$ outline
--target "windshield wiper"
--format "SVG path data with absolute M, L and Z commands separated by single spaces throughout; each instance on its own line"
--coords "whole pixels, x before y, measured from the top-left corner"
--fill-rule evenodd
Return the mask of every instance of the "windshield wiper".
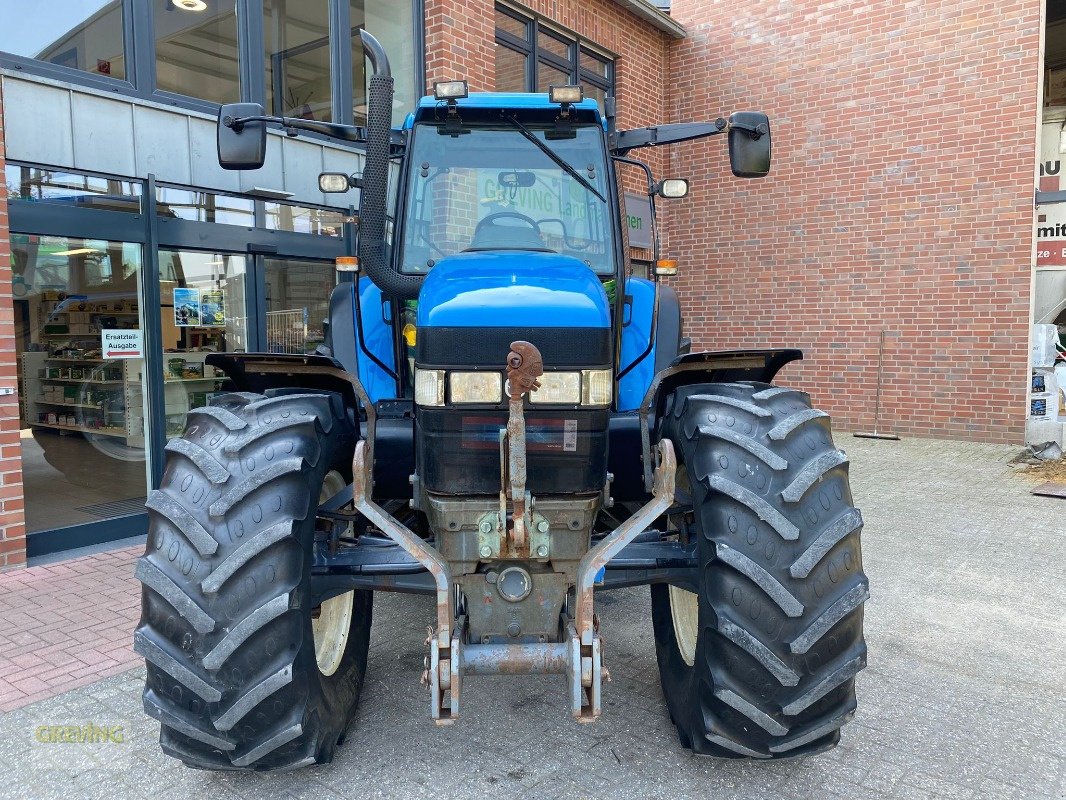
M 538 148 L 557 165 L 591 192 L 603 202 L 607 202 L 606 198 L 583 176 L 549 147 L 539 139 L 525 126 L 515 118 L 505 116 L 504 119 L 514 127 L 528 140 Z

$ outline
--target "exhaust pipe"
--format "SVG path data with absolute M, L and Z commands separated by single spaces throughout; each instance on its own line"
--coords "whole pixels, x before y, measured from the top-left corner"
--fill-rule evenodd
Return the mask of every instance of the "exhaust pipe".
M 367 140 L 360 198 L 358 240 L 358 253 L 362 269 L 386 297 L 403 300 L 417 298 L 423 279 L 422 275 L 404 275 L 392 269 L 388 261 L 385 238 L 386 228 L 388 179 L 394 82 L 386 53 L 378 40 L 366 31 L 361 29 L 360 34 L 364 52 L 370 61 L 374 73 L 368 80 Z

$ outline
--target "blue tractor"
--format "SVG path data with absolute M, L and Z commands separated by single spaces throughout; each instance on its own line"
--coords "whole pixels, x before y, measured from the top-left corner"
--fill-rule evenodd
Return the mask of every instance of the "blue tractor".
M 229 377 L 228 390 L 189 414 L 184 435 L 169 442 L 163 484 L 150 495 L 148 546 L 135 571 L 143 586 L 143 611 L 134 644 L 147 663 L 144 710 L 161 723 L 161 749 L 194 768 L 269 771 L 331 761 L 354 716 L 367 665 L 373 591 L 424 593 L 437 599 L 422 673 L 434 722 L 455 723 L 468 676 L 531 673 L 564 675 L 571 713 L 581 723 L 598 718 L 607 668 L 593 595 L 614 588 L 650 585 L 654 634 L 666 707 L 684 746 L 703 756 L 770 759 L 810 754 L 833 746 L 856 707 L 854 677 L 866 665 L 861 616 L 869 592 L 860 557 L 861 514 L 852 506 L 845 455 L 833 446 L 827 414 L 812 408 L 806 393 L 770 384 L 779 369 L 802 355 L 793 349 L 691 353 L 682 333 L 679 299 L 668 285 L 631 274 L 618 164 L 645 168 L 650 198 L 684 195 L 685 181 L 656 181 L 631 151 L 725 133 L 734 176 L 758 178 L 770 170 L 770 131 L 766 115 L 748 112 L 715 121 L 622 130 L 575 86 L 554 86 L 548 94 L 468 94 L 465 81 L 439 82 L 399 129 L 391 129 L 392 85 L 386 54 L 365 31 L 361 40 L 373 68 L 366 127 L 267 117 L 256 104 L 222 106 L 217 140 L 221 166 L 244 170 L 262 166 L 269 123 L 365 145 L 361 175 L 320 175 L 323 191 L 360 190 L 358 252 L 331 298 L 326 343 L 315 355 L 215 354 L 208 359 Z

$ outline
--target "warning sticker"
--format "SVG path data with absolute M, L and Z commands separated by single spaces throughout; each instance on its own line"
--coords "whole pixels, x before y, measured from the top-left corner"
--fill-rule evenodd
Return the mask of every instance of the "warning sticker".
M 563 449 L 566 452 L 575 452 L 577 448 L 577 419 L 565 419 L 564 424 Z

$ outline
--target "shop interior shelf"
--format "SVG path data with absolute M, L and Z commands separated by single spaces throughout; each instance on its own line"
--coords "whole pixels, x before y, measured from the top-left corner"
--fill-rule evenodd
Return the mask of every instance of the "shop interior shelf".
M 70 313 L 84 313 L 107 316 L 139 316 L 139 312 L 135 311 L 117 311 L 90 309 L 91 310 L 82 310 L 75 309 L 71 310 L 67 310 L 51 313 L 49 317 L 54 317 L 66 315 Z
M 41 377 L 38 379 L 42 381 L 65 383 L 84 384 L 88 384 L 96 386 L 103 386 L 108 385 L 121 386 L 124 382 L 121 380 L 107 380 L 75 379 L 63 378 Z
M 86 408 L 100 410 L 103 406 L 100 404 L 90 404 L 50 400 L 42 398 L 35 398 L 36 403 L 57 406 L 71 407 Z M 115 408 L 111 410 L 118 411 L 123 410 L 120 408 Z
M 51 362 L 52 361 L 74 363 L 92 363 L 96 364 L 103 363 L 108 363 L 108 360 L 102 359 L 70 358 L 50 356 L 44 360 Z
M 31 426 L 60 430 L 94 434 L 123 438 L 127 438 L 127 432 L 121 428 L 90 428 L 78 426 L 72 426 L 60 424 L 33 422 Z
M 163 383 L 167 384 L 213 382 L 225 380 L 225 375 L 219 375 L 219 376 L 196 378 L 165 378 Z M 142 383 L 142 381 L 136 380 L 132 380 L 129 382 L 133 385 L 138 385 Z

